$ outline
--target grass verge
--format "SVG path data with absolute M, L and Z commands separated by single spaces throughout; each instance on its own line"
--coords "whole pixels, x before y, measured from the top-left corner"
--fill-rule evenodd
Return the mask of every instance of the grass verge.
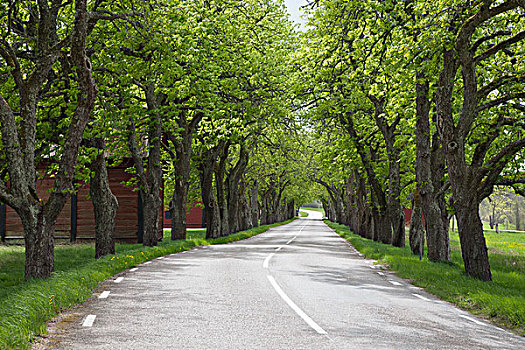
M 140 244 L 116 244 L 117 254 L 94 260 L 94 244 L 72 244 L 55 247 L 55 273 L 49 279 L 24 281 L 24 248 L 14 246 L 0 247 L 0 349 L 27 349 L 36 335 L 45 333 L 48 321 L 61 312 L 83 302 L 92 295 L 92 291 L 97 287 L 99 283 L 120 272 L 149 260 L 162 256 L 187 250 L 200 245 L 222 244 L 242 240 L 267 231 L 269 228 L 286 224 L 294 220 L 293 219 L 280 223 L 261 226 L 224 237 L 206 240 L 204 230 L 188 232 L 188 238 L 184 241 L 169 241 L 169 232 L 164 234 L 164 240 L 156 247 L 145 247 Z
M 308 217 L 309 214 L 308 213 L 301 210 L 299 210 L 299 216 L 302 217 Z
M 489 249 L 489 256 L 493 278 L 493 282 L 483 282 L 468 276 L 464 273 L 464 267 L 461 255 L 457 233 L 450 233 L 451 255 L 451 262 L 436 263 L 424 258 L 420 261 L 418 256 L 412 255 L 409 248 L 398 248 L 369 240 L 352 233 L 349 227 L 325 221 L 332 228 L 341 236 L 351 242 L 353 246 L 368 258 L 376 259 L 381 263 L 388 265 L 398 276 L 410 280 L 412 284 L 423 288 L 427 291 L 472 313 L 485 318 L 500 326 L 507 328 L 525 337 L 525 243 L 525 234 L 486 234 L 487 245 Z

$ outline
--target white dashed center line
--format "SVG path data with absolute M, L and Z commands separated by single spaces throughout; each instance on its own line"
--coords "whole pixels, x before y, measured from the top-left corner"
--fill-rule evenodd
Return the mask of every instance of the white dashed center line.
M 399 286 L 403 285 L 402 284 L 398 282 L 394 281 L 389 281 L 392 285 Z
M 97 315 L 88 315 L 85 319 L 83 323 L 82 322 L 82 327 L 92 327 L 93 323 L 94 323 L 96 316 Z
M 275 254 L 275 252 L 277 252 L 281 250 L 284 246 L 284 245 L 282 245 L 277 248 L 276 249 L 274 253 L 270 253 L 265 259 L 263 262 L 263 268 L 268 269 L 270 260 Z M 288 241 L 285 245 L 292 243 L 302 231 L 306 225 L 306 224 L 299 230 L 298 234 Z

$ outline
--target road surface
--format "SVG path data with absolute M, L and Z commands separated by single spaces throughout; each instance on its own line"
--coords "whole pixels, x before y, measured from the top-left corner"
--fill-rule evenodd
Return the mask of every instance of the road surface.
M 364 258 L 316 217 L 317 213 L 311 211 L 311 215 L 244 241 L 226 245 L 209 246 L 155 260 L 128 272 L 104 286 L 97 294 L 103 298 L 95 298 L 76 310 L 68 320 L 66 330 L 57 333 L 48 344 L 49 348 L 70 349 L 525 349 L 525 338 L 514 335 L 443 302 L 374 265 L 373 261 Z

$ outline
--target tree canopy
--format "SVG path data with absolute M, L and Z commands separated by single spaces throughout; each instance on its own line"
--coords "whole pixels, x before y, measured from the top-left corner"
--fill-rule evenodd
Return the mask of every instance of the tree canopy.
M 522 0 L 468 2 L 457 0 L 424 1 L 318 0 L 306 4 L 309 30 L 297 32 L 280 0 L 215 1 L 201 0 L 96 1 L 24 0 L 0 4 L 0 201 L 15 209 L 24 224 L 27 278 L 49 276 L 53 270 L 53 239 L 55 223 L 69 195 L 76 191 L 78 182 L 90 183 L 99 240 L 106 246 L 96 256 L 113 253 L 111 235 L 118 206 L 108 184 L 106 167 L 128 158 L 133 179 L 127 184 L 139 192 L 144 211 L 144 228 L 139 240 L 146 245 L 156 245 L 159 238 L 159 214 L 168 209 L 172 215 L 172 239 L 186 239 L 186 210 L 199 200 L 205 208 L 208 237 L 217 237 L 294 216 L 297 205 L 320 198 L 329 219 L 349 225 L 357 234 L 398 247 L 405 246 L 405 209 L 411 208 L 425 218 L 425 227 L 415 219 L 410 241 L 416 253 L 426 244 L 428 258 L 433 261 L 450 260 L 448 233 L 450 216 L 457 218 L 466 273 L 482 280 L 492 279 L 479 211 L 481 203 L 492 195 L 496 185 L 506 187 L 525 195 L 525 5 Z M 37 177 L 55 179 L 48 197 L 37 196 Z

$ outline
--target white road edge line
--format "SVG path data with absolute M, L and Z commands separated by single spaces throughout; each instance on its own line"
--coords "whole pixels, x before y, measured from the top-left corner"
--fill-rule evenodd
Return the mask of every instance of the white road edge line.
M 402 284 L 398 282 L 389 280 L 389 282 L 393 285 L 397 286 L 401 286 Z
M 418 294 L 414 293 L 412 293 L 412 295 L 420 299 L 427 301 L 431 301 L 431 300 Z
M 119 277 L 113 282 L 115 283 L 119 283 L 125 278 L 123 277 Z
M 134 268 L 130 269 L 130 272 L 134 272 L 138 270 L 138 268 Z
M 284 292 L 280 287 L 272 276 L 266 275 L 269 281 L 282 299 L 302 318 L 305 322 L 319 334 L 327 335 L 327 332 L 323 329 L 296 305 Z
M 96 316 L 97 315 L 88 315 L 85 319 L 83 323 L 82 322 L 82 327 L 92 327 L 93 323 L 94 323 Z
M 109 296 L 110 292 L 111 291 L 103 291 L 99 296 L 98 298 L 101 299 L 105 299 Z
M 384 273 L 380 272 L 377 272 L 378 275 L 384 276 Z
M 475 323 L 479 325 L 488 326 L 488 325 L 484 323 L 470 317 L 463 315 L 459 315 L 459 317 L 461 317 L 465 319 Z

